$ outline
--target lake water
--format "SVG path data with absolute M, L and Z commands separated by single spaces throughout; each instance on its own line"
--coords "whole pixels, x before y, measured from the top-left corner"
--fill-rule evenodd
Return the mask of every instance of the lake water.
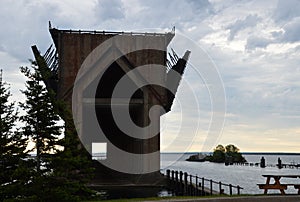
M 236 165 L 226 166 L 222 164 L 206 162 L 189 162 L 184 160 L 192 154 L 170 153 L 161 154 L 161 168 L 163 173 L 166 169 L 175 170 L 186 172 L 189 174 L 196 175 L 219 182 L 220 181 L 227 184 L 238 185 L 244 188 L 241 192 L 243 194 L 262 194 L 264 190 L 260 190 L 257 185 L 259 183 L 265 183 L 266 179 L 261 175 L 268 174 L 300 174 L 300 169 L 293 169 L 287 168 L 279 169 L 276 167 L 268 167 L 264 168 L 248 166 L 242 166 Z M 277 159 L 280 158 L 283 164 L 300 164 L 300 155 L 243 155 L 249 163 L 259 163 L 262 156 L 266 159 L 266 164 L 273 165 L 277 164 Z M 287 183 L 300 183 L 300 179 L 282 178 L 280 182 Z M 297 193 L 297 190 L 291 187 L 285 192 L 290 193 Z M 279 193 L 279 191 L 275 190 L 271 190 L 267 193 Z M 218 190 L 218 188 L 216 187 L 213 189 Z

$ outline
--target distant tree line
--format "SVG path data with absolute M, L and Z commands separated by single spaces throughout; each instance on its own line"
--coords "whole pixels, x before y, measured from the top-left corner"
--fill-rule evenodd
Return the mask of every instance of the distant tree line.
M 239 151 L 240 151 L 239 148 L 232 144 L 230 144 L 224 147 L 223 145 L 218 145 L 214 150 L 212 155 L 206 157 L 205 159 L 208 161 L 219 163 L 241 163 L 246 162 L 246 160 Z
M 33 61 L 31 67 L 20 67 L 21 72 L 27 77 L 26 86 L 26 90 L 21 92 L 27 97 L 23 102 L 17 103 L 9 101 L 11 95 L 9 85 L 4 82 L 0 82 L 0 141 L 1 145 L 0 152 L 0 201 L 79 201 L 91 198 L 95 193 L 86 187 L 86 183 L 92 178 L 91 160 L 84 149 L 79 148 L 80 143 L 74 130 L 71 113 L 63 102 L 55 99 L 55 92 L 46 90 L 39 70 Z M 22 109 L 26 114 L 20 114 L 17 109 Z M 33 158 L 30 154 L 34 152 L 37 156 Z M 28 145 L 34 145 L 31 149 Z M 64 122 L 61 120 L 64 115 Z

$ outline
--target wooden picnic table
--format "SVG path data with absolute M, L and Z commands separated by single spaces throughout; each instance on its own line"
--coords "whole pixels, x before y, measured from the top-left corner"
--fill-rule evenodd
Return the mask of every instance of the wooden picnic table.
M 285 190 L 286 190 L 288 186 L 294 186 L 295 189 L 298 189 L 298 194 L 300 194 L 300 184 L 282 184 L 280 181 L 281 178 L 300 178 L 300 175 L 263 175 L 261 176 L 266 177 L 266 183 L 264 184 L 258 184 L 258 185 L 260 189 L 264 189 L 264 194 L 267 194 L 268 190 L 271 189 L 275 189 L 280 190 L 281 194 L 284 195 L 285 193 L 284 189 Z M 275 179 L 273 184 L 270 184 L 271 178 Z

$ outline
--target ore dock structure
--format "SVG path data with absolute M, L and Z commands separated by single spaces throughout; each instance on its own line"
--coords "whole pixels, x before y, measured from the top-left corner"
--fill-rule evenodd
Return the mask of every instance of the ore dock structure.
M 63 100 L 79 117 L 81 123 L 75 123 L 80 139 L 86 139 L 83 144 L 90 151 L 93 143 L 105 143 L 107 147 L 106 159 L 102 160 L 121 164 L 125 162 L 141 173 L 130 173 L 111 168 L 100 161 L 92 161 L 95 168 L 95 176 L 90 185 L 97 187 L 117 187 L 121 186 L 148 187 L 162 186 L 165 182 L 164 178 L 160 171 L 160 134 L 149 129 L 143 134 L 144 138 L 137 138 L 139 134 L 130 136 L 119 129 L 114 119 L 111 109 L 111 100 L 114 89 L 120 80 L 130 71 L 141 66 L 155 64 L 162 66 L 158 73 L 150 68 L 143 74 L 137 73 L 130 77 L 133 86 L 142 80 L 154 78 L 167 86 L 149 85 L 138 88 L 130 98 L 129 107 L 130 117 L 135 124 L 142 128 L 148 126 L 151 122 L 155 123 L 156 131 L 160 126 L 160 116 L 170 111 L 181 78 L 172 77 L 171 70 L 175 71 L 181 76 L 184 72 L 190 52 L 186 51 L 183 57 L 179 58 L 173 49 L 168 54 L 167 47 L 175 35 L 175 30 L 165 33 L 110 32 L 103 31 L 66 30 L 53 28 L 49 24 L 49 30 L 54 43 L 45 53 L 41 54 L 36 46 L 31 46 L 38 66 L 41 70 L 47 88 L 55 91 L 56 99 Z M 81 89 L 76 98 L 83 103 L 78 107 L 72 98 L 73 91 L 78 73 L 85 60 L 102 44 L 116 36 L 129 43 L 126 45 L 127 53 L 113 61 L 108 62 L 109 67 L 104 70 L 104 63 L 118 47 L 109 46 L 99 51 L 97 65 L 87 67 L 81 76 Z M 97 123 L 105 135 L 99 136 L 92 128 L 88 127 L 89 117 L 94 109 L 96 113 Z M 115 148 L 140 157 L 123 159 L 116 154 Z M 151 46 L 139 50 L 135 48 L 140 44 L 155 44 L 160 50 L 151 49 Z M 149 110 L 156 105 L 162 106 L 163 112 L 159 108 L 155 108 L 152 119 L 149 118 Z M 119 99 L 119 105 L 115 103 L 121 110 L 125 97 Z M 151 154 L 151 158 L 143 157 L 145 154 Z M 95 94 L 90 93 L 96 87 Z

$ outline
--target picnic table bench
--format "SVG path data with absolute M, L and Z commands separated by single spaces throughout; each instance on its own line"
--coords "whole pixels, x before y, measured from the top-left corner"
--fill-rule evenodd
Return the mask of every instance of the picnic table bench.
M 256 184 L 258 185 L 260 189 L 264 189 L 264 194 L 267 194 L 268 190 L 271 189 L 280 190 L 281 194 L 283 195 L 285 194 L 285 190 L 289 187 L 287 186 L 292 186 L 296 189 L 298 189 L 298 194 L 300 194 L 300 184 L 293 184 L 295 183 L 285 184 L 281 183 L 280 180 L 282 178 L 300 178 L 300 175 L 263 175 L 261 176 L 266 177 L 266 183 L 264 184 Z M 274 184 L 270 183 L 271 179 L 272 177 L 274 180 Z

